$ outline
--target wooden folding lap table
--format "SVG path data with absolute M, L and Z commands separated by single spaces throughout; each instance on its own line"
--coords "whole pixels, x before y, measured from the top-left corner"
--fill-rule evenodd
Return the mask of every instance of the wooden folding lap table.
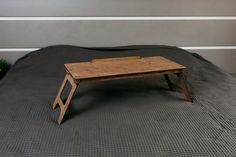
M 53 104 L 53 110 L 59 105 L 60 109 L 60 115 L 58 119 L 58 124 L 61 123 L 66 112 L 77 87 L 80 83 L 94 81 L 106 80 L 126 78 L 142 77 L 147 75 L 160 74 L 164 75 L 170 89 L 174 90 L 173 85 L 169 79 L 168 74 L 176 74 L 179 79 L 179 86 L 181 90 L 188 100 L 192 102 L 192 99 L 188 91 L 184 78 L 182 74 L 186 67 L 163 57 L 159 56 L 148 57 L 130 56 L 132 57 L 109 58 L 99 59 L 95 59 L 90 62 L 85 62 L 73 63 L 65 64 L 65 68 L 67 73 Z M 71 84 L 72 88 L 65 102 L 62 101 L 61 96 L 67 82 Z

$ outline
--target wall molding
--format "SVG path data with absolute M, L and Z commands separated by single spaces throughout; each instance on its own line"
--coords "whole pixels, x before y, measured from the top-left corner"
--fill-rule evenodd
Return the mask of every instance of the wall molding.
M 155 17 L 95 17 L 54 17 L 32 17 L 29 16 L 25 17 L 0 17 L 0 21 L 80 21 L 84 20 L 95 21 L 101 21 L 120 20 L 159 20 L 236 20 L 236 16 L 169 16 L 163 17 L 165 16 Z
M 187 50 L 236 50 L 236 46 L 178 46 L 181 48 Z M 0 52 L 27 52 L 39 50 L 41 48 L 0 48 Z

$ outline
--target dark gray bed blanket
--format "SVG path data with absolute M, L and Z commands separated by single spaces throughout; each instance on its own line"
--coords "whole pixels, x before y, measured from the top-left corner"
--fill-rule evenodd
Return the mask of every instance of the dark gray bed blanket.
M 33 52 L 18 61 L 0 83 L 0 156 L 91 156 L 110 157 L 115 156 L 119 157 L 170 156 L 236 156 L 236 79 L 224 72 L 214 65 L 200 57 L 175 47 L 161 46 L 132 46 L 113 48 L 83 48 L 71 46 L 53 46 Z M 60 109 L 53 111 L 51 106 L 65 74 L 63 64 L 70 62 L 89 61 L 94 58 L 126 56 L 132 55 L 149 56 L 160 55 L 187 66 L 188 70 L 185 74 L 187 78 L 189 88 L 194 95 L 194 103 L 187 102 L 181 93 L 169 91 L 163 76 L 156 76 L 143 78 L 118 80 L 90 83 L 80 85 L 74 97 L 65 121 L 59 126 L 56 122 Z M 176 83 L 177 80 L 174 75 L 171 79 Z

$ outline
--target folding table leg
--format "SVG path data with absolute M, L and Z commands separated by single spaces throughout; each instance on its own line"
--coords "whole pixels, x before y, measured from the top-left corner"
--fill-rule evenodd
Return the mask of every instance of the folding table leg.
M 171 91 L 174 91 L 173 84 L 172 84 L 168 75 L 169 74 L 164 74 L 166 82 L 167 82 L 168 86 Z
M 72 86 L 72 88 L 67 99 L 65 104 L 63 106 L 62 105 L 60 109 L 61 109 L 59 118 L 58 119 L 58 124 L 62 124 L 61 123 L 64 117 L 65 113 L 67 110 L 69 106 L 73 96 L 77 88 L 77 84 L 71 84 Z
M 58 93 L 53 105 L 53 109 L 54 108 L 59 104 L 60 110 L 60 115 L 58 119 L 58 124 L 62 124 L 61 123 L 64 117 L 65 113 L 67 110 L 69 106 L 73 96 L 76 90 L 78 85 L 77 84 L 75 80 L 70 76 L 72 75 L 66 74 L 65 78 Z M 65 105 L 61 99 L 61 95 L 64 89 L 67 82 L 68 81 L 71 85 L 72 87 L 70 92 L 66 100 Z
M 182 73 L 177 73 L 176 75 L 178 76 L 180 83 L 179 81 L 179 86 L 182 90 L 183 93 L 186 97 L 188 101 L 193 102 L 193 99 L 190 94 L 186 85 L 184 77 Z
M 53 109 L 55 109 L 59 104 L 59 99 L 62 99 L 60 97 L 64 89 L 67 82 L 67 75 L 66 75 L 61 86 L 57 95 L 54 101 L 53 105 Z

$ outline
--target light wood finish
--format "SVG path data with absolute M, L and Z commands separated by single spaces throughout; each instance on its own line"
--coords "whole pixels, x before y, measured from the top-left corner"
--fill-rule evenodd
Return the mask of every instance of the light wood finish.
M 85 82 L 98 81 L 105 80 L 126 78 L 143 77 L 149 75 L 157 75 L 164 74 L 167 82 L 170 89 L 173 90 L 171 82 L 167 74 L 177 74 L 180 80 L 180 87 L 182 91 L 188 100 L 192 102 L 192 99 L 187 89 L 187 87 L 183 78 L 182 73 L 186 67 L 163 57 L 159 56 L 149 57 L 132 56 L 130 57 L 108 58 L 99 59 L 95 59 L 90 62 L 86 62 L 74 63 L 65 64 L 65 68 L 67 73 L 59 91 L 53 104 L 53 108 L 54 110 L 58 104 L 61 110 L 60 115 L 58 119 L 58 124 L 61 124 L 66 111 L 68 108 L 72 98 L 77 88 L 78 83 Z M 65 105 L 61 99 L 61 95 L 64 89 L 67 82 L 68 82 L 73 86 L 65 103 Z
M 96 59 L 94 59 L 93 58 L 92 63 L 97 63 L 106 62 L 110 62 L 125 61 L 139 59 L 142 57 L 138 56 L 131 56 L 129 57 L 125 57 L 111 58 Z
M 188 101 L 193 102 L 193 99 L 188 91 L 185 81 L 185 79 L 182 73 L 178 73 L 176 74 L 179 78 L 179 86 L 182 90 L 182 91 L 186 97 Z
M 133 74 L 121 75 L 106 77 L 93 78 L 83 79 L 79 81 L 80 83 L 89 82 L 95 82 L 99 80 L 99 81 L 114 80 L 121 79 L 134 78 L 138 78 L 153 75 L 151 76 L 155 75 L 159 75 L 168 74 L 179 73 L 183 71 L 181 70 L 173 70 L 171 71 L 161 71 L 157 73 L 157 72 L 142 73 L 138 74 Z
M 113 77 L 125 75 L 125 76 L 130 75 L 142 74 L 153 73 L 157 73 L 165 71 L 178 70 L 182 70 L 186 68 L 184 66 L 167 59 L 163 57 L 157 56 L 153 57 L 149 57 L 141 58 L 133 57 L 135 58 L 124 57 L 108 59 L 100 59 L 102 60 L 96 59 L 96 61 L 75 63 L 65 64 L 65 67 L 69 73 L 73 76 L 74 79 L 79 80 L 94 78 L 100 78 Z
M 76 81 L 72 78 L 70 74 L 67 73 L 63 82 L 60 88 L 55 100 L 53 104 L 53 109 L 55 109 L 59 104 L 60 110 L 60 115 L 58 119 L 58 124 L 61 124 L 62 121 L 66 111 L 67 111 L 68 108 L 72 98 L 77 88 L 77 86 L 78 86 Z M 63 102 L 61 98 L 61 95 L 65 87 L 67 82 L 69 82 L 70 83 L 72 87 L 70 92 L 66 100 L 65 105 Z

